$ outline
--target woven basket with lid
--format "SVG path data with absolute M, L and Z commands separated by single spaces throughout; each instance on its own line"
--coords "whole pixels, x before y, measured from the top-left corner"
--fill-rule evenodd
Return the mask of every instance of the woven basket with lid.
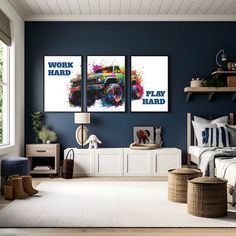
M 207 217 L 222 217 L 227 215 L 227 181 L 223 179 L 214 177 L 200 177 L 188 181 L 188 188 L 187 207 L 187 211 L 191 214 L 196 216 Z
M 169 170 L 168 185 L 168 199 L 171 201 L 185 203 L 187 203 L 187 180 L 190 179 L 202 176 L 202 172 L 201 171 L 197 169 L 185 168 L 181 168 L 177 169 Z

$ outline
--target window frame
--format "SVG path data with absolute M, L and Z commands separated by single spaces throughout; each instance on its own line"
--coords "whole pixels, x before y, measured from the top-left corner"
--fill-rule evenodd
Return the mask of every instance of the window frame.
M 0 144 L 0 155 L 8 153 L 12 151 L 14 151 L 15 147 L 16 140 L 15 139 L 15 102 L 14 101 L 15 95 L 14 79 L 15 75 L 14 71 L 15 64 L 14 57 L 15 59 L 13 47 L 6 44 L 2 41 L 1 42 L 6 45 L 7 49 L 6 50 L 6 54 L 7 58 L 6 63 L 7 61 L 6 70 L 7 70 L 6 75 L 6 81 L 2 82 L 2 86 L 6 86 L 6 91 L 7 97 L 5 102 L 6 108 L 6 114 L 4 115 L 6 120 L 4 127 L 5 128 L 7 133 L 2 137 L 7 136 L 7 140 L 4 144 Z

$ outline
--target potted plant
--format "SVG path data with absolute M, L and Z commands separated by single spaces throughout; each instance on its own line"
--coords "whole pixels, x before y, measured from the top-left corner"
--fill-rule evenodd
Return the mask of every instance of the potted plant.
M 217 75 L 213 75 L 209 77 L 204 81 L 204 86 L 209 87 L 222 87 L 226 86 L 226 82 L 224 77 L 222 76 Z
M 37 112 L 32 112 L 31 115 L 32 124 L 32 128 L 35 134 L 36 143 L 38 143 L 38 133 L 41 128 L 42 128 L 43 124 L 42 122 L 43 114 L 43 113 L 39 111 Z
M 42 125 L 42 129 L 38 132 L 38 136 L 41 141 L 42 139 L 42 143 L 46 144 L 44 143 L 50 144 L 51 142 L 55 142 L 57 140 L 57 136 L 55 132 L 47 128 L 48 127 L 44 125 L 43 127 Z

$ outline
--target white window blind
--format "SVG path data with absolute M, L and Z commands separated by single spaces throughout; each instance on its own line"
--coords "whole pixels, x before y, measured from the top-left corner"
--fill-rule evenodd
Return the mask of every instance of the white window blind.
M 10 24 L 10 20 L 0 9 L 0 40 L 4 42 L 6 45 L 10 46 L 11 44 L 11 37 Z

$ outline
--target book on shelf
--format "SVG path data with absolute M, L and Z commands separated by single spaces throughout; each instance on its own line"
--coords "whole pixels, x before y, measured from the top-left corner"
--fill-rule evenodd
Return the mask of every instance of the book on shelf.
M 51 170 L 52 169 L 51 166 L 36 166 L 35 165 L 34 170 Z

